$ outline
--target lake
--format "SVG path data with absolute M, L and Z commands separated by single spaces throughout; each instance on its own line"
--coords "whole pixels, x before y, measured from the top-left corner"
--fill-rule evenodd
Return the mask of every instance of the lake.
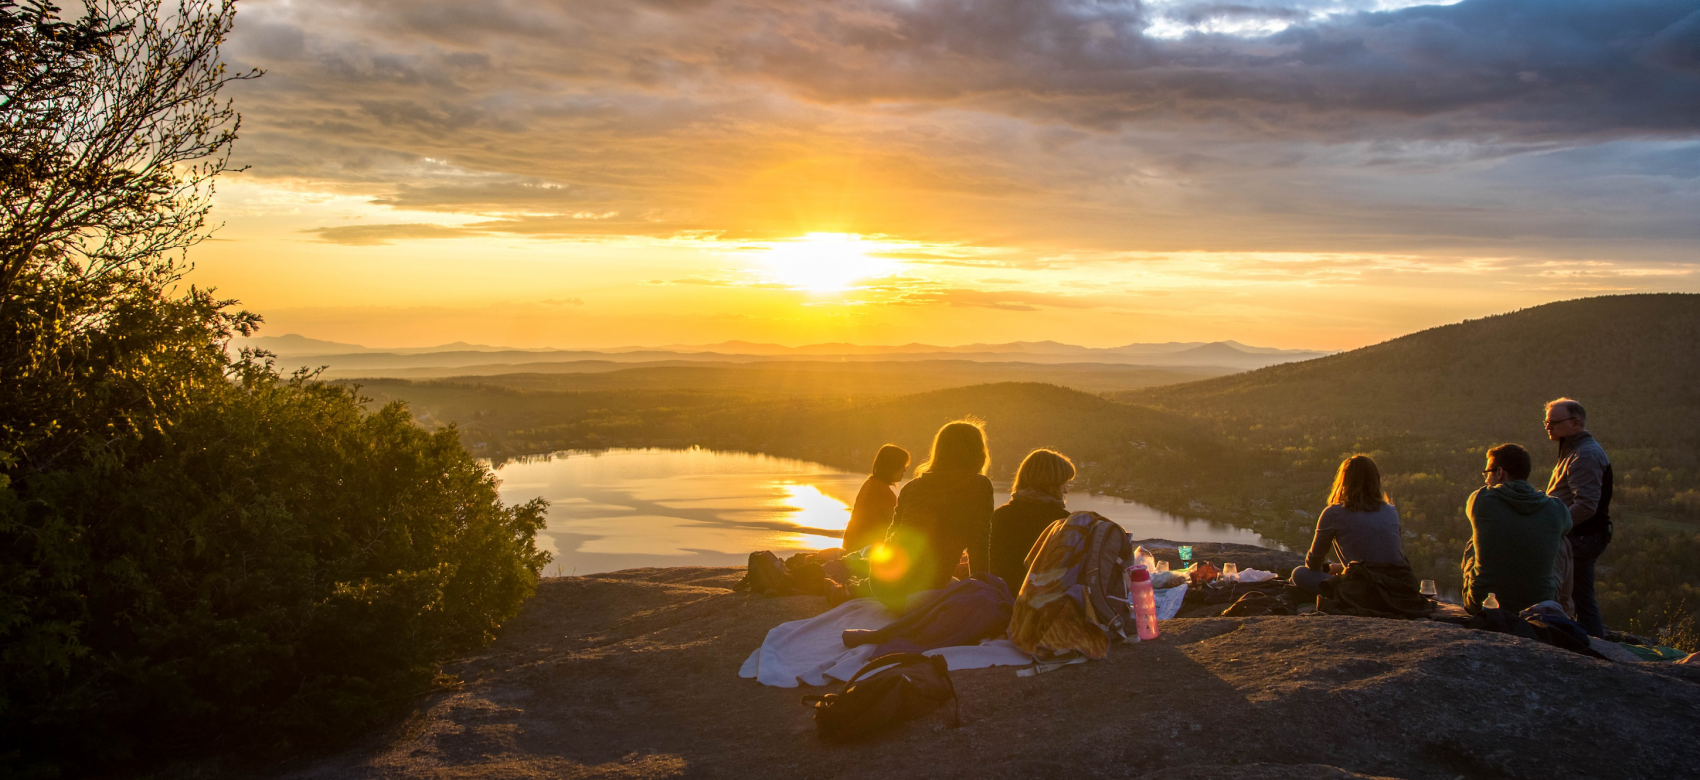
M 693 448 L 688 450 L 634 449 L 568 453 L 508 463 L 497 470 L 504 502 L 517 503 L 541 496 L 551 502 L 547 529 L 539 534 L 538 546 L 555 554 L 546 575 L 588 574 L 638 567 L 685 566 L 743 566 L 751 551 L 770 550 L 784 557 L 794 551 L 835 547 L 850 515 L 850 508 L 865 476 L 801 460 Z M 1204 520 L 1180 517 L 1115 497 L 1070 494 L 1069 509 L 1095 511 L 1119 523 L 1136 537 L 1278 546 L 1249 530 Z M 999 506 L 1008 499 L 1008 483 L 994 482 Z

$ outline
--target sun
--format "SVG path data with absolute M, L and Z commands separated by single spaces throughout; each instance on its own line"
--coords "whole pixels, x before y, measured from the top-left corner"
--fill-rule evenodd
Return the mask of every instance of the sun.
M 870 241 L 858 235 L 833 233 L 812 233 L 798 239 L 765 244 L 767 251 L 765 260 L 776 281 L 794 289 L 816 292 L 837 292 L 852 289 L 858 281 L 889 275 L 897 270 L 898 263 L 891 259 L 875 257 L 868 254 L 883 248 L 878 242 Z

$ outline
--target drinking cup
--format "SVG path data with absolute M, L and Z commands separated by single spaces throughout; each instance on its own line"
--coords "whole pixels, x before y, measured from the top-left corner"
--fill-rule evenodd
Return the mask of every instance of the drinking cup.
M 1222 577 L 1225 582 L 1238 582 L 1238 571 L 1237 564 L 1233 563 L 1224 563 L 1222 570 Z
M 1422 580 L 1420 586 L 1420 593 L 1426 596 L 1432 597 L 1438 594 L 1435 580 Z

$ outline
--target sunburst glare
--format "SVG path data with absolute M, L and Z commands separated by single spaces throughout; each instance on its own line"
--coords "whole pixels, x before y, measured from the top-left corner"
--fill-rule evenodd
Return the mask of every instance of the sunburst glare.
M 870 255 L 885 248 L 881 243 L 851 234 L 827 233 L 812 233 L 798 239 L 762 244 L 767 250 L 764 260 L 775 281 L 795 289 L 816 292 L 837 292 L 851 289 L 860 281 L 886 276 L 896 272 L 900 266 L 899 261 Z

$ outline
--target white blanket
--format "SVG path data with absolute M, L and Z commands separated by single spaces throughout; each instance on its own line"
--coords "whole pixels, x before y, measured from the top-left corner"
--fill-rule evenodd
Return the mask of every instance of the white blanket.
M 832 679 L 846 681 L 874 657 L 875 645 L 845 648 L 841 635 L 845 629 L 878 629 L 898 618 L 874 599 L 864 598 L 848 601 L 816 617 L 782 624 L 769 631 L 761 647 L 753 652 L 740 668 L 740 676 L 774 687 L 822 686 Z M 1022 652 L 1006 639 L 983 640 L 979 645 L 950 647 L 927 651 L 926 655 L 943 655 L 951 670 L 974 669 L 998 666 L 1026 666 L 1033 662 L 1032 657 Z

